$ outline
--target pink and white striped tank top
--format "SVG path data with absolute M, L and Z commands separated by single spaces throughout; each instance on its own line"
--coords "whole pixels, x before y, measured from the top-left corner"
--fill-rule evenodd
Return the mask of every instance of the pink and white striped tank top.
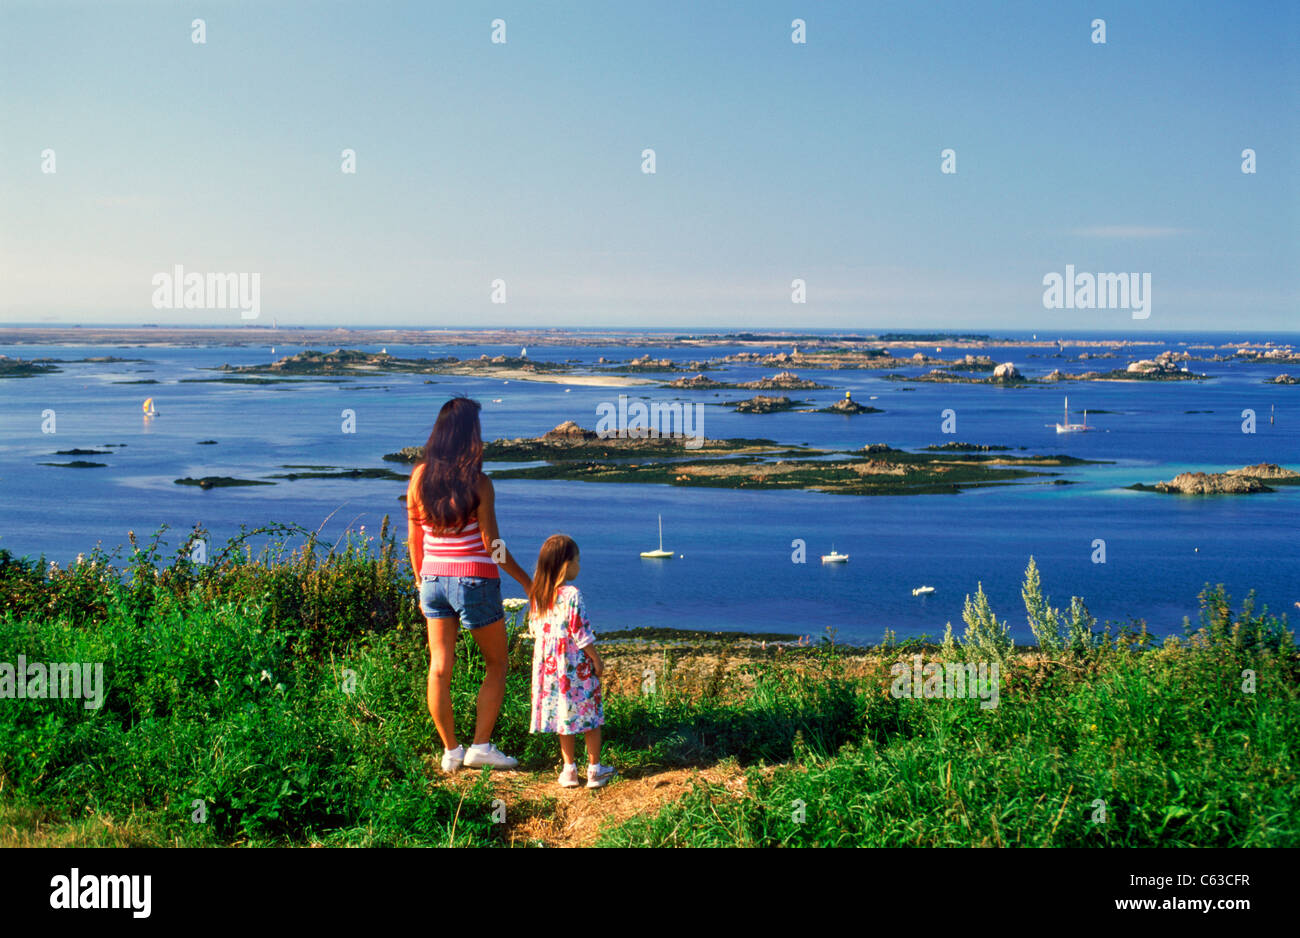
M 499 578 L 498 566 L 484 548 L 480 527 L 476 517 L 455 533 L 437 533 L 426 523 L 421 524 L 424 533 L 421 575 L 434 576 L 462 576 L 492 578 Z

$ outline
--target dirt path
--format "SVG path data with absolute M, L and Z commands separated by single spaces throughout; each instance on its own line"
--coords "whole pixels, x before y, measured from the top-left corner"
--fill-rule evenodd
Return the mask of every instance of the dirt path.
M 561 847 L 590 845 L 603 829 L 614 826 L 634 816 L 655 814 L 666 804 L 681 797 L 697 782 L 721 785 L 738 796 L 745 792 L 747 784 L 743 771 L 735 766 L 716 766 L 703 768 L 673 769 L 635 769 L 626 775 L 621 774 L 602 789 L 560 789 L 554 772 L 500 771 L 491 776 L 494 794 L 506 803 L 506 837 L 511 846 L 543 845 Z M 478 778 L 474 772 L 462 771 L 441 783 L 453 789 L 468 791 Z

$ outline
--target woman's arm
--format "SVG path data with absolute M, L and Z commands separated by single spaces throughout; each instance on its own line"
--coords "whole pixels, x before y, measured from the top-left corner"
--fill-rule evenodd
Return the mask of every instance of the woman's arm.
M 407 500 L 408 527 L 407 544 L 412 568 L 418 589 L 421 582 L 421 574 L 423 554 L 423 533 L 418 502 L 418 478 L 422 465 L 417 465 L 412 471 L 411 480 L 408 485 Z
M 477 514 L 482 540 L 489 555 L 510 575 L 517 580 L 527 593 L 531 592 L 531 578 L 517 562 L 500 537 L 494 506 L 495 498 L 493 485 L 487 475 L 483 473 L 480 477 L 478 488 L 480 501 Z

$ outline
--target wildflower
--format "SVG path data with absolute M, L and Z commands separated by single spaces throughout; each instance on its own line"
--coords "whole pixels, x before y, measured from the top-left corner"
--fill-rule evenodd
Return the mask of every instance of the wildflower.
M 1092 731 L 1096 731 L 1097 729 L 1097 725 L 1095 724 L 1091 724 L 1089 728 L 1091 732 Z

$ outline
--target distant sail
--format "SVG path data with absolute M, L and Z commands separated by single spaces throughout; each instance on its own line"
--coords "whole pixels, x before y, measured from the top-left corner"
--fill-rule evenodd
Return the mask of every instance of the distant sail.
M 153 398 L 149 396 L 143 403 L 143 412 L 147 415 L 151 416 L 156 414 L 153 404 Z

